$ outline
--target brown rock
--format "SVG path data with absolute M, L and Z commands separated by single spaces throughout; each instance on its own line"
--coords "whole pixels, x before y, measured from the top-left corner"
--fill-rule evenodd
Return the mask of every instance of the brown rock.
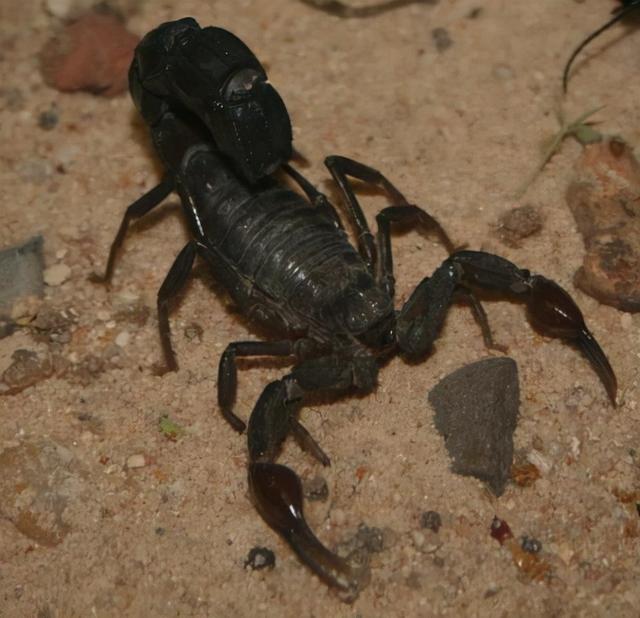
M 575 275 L 576 285 L 600 301 L 626 311 L 640 311 L 640 165 L 629 146 L 616 137 L 602 142 L 586 146 L 577 166 L 575 179 L 568 188 L 566 199 L 585 242 L 587 252 L 582 266 Z
M 543 223 L 542 217 L 536 208 L 531 205 L 524 205 L 522 206 L 513 208 L 502 214 L 498 221 L 498 234 L 502 241 L 509 246 L 518 247 L 521 240 L 537 233 L 542 229 Z
M 46 43 L 40 54 L 42 73 L 46 83 L 56 89 L 64 92 L 85 91 L 106 96 L 113 96 L 126 91 L 128 70 L 139 38 L 128 31 L 116 16 L 109 14 L 101 14 L 90 12 L 67 25 Z

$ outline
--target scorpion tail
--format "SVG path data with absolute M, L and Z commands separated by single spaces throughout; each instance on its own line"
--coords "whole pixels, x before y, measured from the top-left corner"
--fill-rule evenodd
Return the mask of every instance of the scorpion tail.
M 256 507 L 266 522 L 286 540 L 302 561 L 327 583 L 339 590 L 339 594 L 344 601 L 353 602 L 361 591 L 369 581 L 369 568 L 366 562 L 356 565 L 330 551 L 318 540 L 309 527 L 303 515 L 303 495 L 301 482 L 297 474 L 288 467 L 274 463 L 254 462 L 249 465 L 249 484 Z

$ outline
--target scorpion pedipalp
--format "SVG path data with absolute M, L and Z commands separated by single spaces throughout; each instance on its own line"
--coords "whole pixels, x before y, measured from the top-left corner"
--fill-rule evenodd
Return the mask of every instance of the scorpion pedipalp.
M 249 465 L 249 486 L 257 509 L 266 522 L 286 540 L 302 561 L 308 566 L 321 578 L 342 592 L 344 601 L 354 600 L 369 580 L 369 569 L 367 564 L 354 567 L 345 559 L 327 549 L 312 532 L 304 517 L 303 510 L 303 495 L 301 482 L 297 474 L 288 467 L 278 464 L 266 462 L 254 462 Z
M 582 350 L 605 387 L 608 395 L 614 405 L 616 404 L 617 380 L 612 368 L 604 352 L 585 324 L 582 313 L 571 297 L 564 289 L 554 282 L 540 275 L 533 275 L 530 280 L 531 290 L 527 305 L 533 322 L 544 332 L 549 335 L 574 341 Z

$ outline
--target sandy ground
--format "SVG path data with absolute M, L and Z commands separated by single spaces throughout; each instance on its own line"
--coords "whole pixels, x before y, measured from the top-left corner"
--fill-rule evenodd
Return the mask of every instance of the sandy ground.
M 293 118 L 296 146 L 311 162 L 306 175 L 332 193 L 322 161 L 327 154 L 344 154 L 381 168 L 414 201 L 428 209 L 460 243 L 495 252 L 557 281 L 573 293 L 618 374 L 622 404 L 614 410 L 585 359 L 572 347 L 543 338 L 531 329 L 521 306 L 493 301 L 487 305 L 494 333 L 520 365 L 521 411 L 515 442 L 519 459 L 536 460 L 543 476 L 528 488 L 510 484 L 501 499 L 493 498 L 477 480 L 452 475 L 442 439 L 434 429 L 426 393 L 444 374 L 488 354 L 467 308 L 453 308 L 433 356 L 424 364 L 408 366 L 397 358 L 382 370 L 375 394 L 306 408 L 302 419 L 333 460 L 326 470 L 288 443 L 281 458 L 308 479 L 320 473 L 329 484 L 329 500 L 306 504 L 308 520 L 329 547 L 350 536 L 361 522 L 385 530 L 386 549 L 372 557 L 372 582 L 353 605 L 345 605 L 305 568 L 256 513 L 246 493 L 246 444 L 215 411 L 217 358 L 228 342 L 256 336 L 226 305 L 200 267 L 171 317 L 180 371 L 157 378 L 151 368 L 161 358 L 154 307 L 156 290 L 187 236 L 174 198 L 130 235 L 109 292 L 86 281 L 89 272 L 102 267 L 125 206 L 157 182 L 161 171 L 128 96 L 109 99 L 59 93 L 42 84 L 36 56 L 55 23 L 36 2 L 25 1 L 2 20 L 0 68 L 4 96 L 0 120 L 2 216 L 0 247 L 20 243 L 38 232 L 44 235 L 46 265 L 66 264 L 71 274 L 64 283 L 46 288 L 45 307 L 67 319 L 58 342 L 38 340 L 26 329 L 0 340 L 0 370 L 18 348 L 54 355 L 60 373 L 0 402 L 0 615 L 51 617 L 96 616 L 637 616 L 640 605 L 639 515 L 636 504 L 640 490 L 639 317 L 602 305 L 571 284 L 585 249 L 563 197 L 582 146 L 568 139 L 521 201 L 513 194 L 539 160 L 541 144 L 556 131 L 560 70 L 573 45 L 605 19 L 613 1 L 443 0 L 434 6 L 413 6 L 367 20 L 341 20 L 292 0 L 168 0 L 146 4 L 128 23 L 140 35 L 161 22 L 189 15 L 236 32 L 263 59 Z M 578 64 L 564 108 L 568 118 L 603 104 L 599 129 L 640 145 L 638 33 L 620 26 L 593 46 Z M 394 240 L 399 302 L 446 256 L 441 246 L 414 233 Z M 540 541 L 547 575 L 537 582 L 488 532 L 495 514 L 508 522 L 517 540 L 525 534 Z M 544 215 L 543 229 L 516 248 L 503 245 L 494 232 L 500 214 L 519 204 L 533 204 Z M 287 369 L 252 361 L 241 372 L 237 412 L 246 419 L 263 386 Z M 274 570 L 253 572 L 243 566 L 250 548 L 269 546 L 278 556 Z M 420 527 L 420 514 L 429 509 L 440 513 L 443 525 L 437 534 Z M 185 430 L 174 442 L 159 432 L 158 419 L 165 415 Z M 38 127 L 38 117 L 55 103 L 61 120 L 51 131 Z M 445 27 L 454 45 L 438 52 L 431 33 Z M 363 199 L 370 221 L 385 201 L 376 196 Z M 5 93 L 19 88 L 23 100 L 9 105 Z

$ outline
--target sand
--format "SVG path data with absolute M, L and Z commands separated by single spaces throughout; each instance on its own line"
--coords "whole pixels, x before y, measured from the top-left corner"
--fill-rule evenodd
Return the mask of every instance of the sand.
M 621 404 L 614 410 L 585 359 L 573 347 L 540 336 L 528 325 L 523 307 L 503 301 L 486 303 L 492 329 L 520 367 L 521 409 L 515 440 L 517 462 L 534 462 L 542 476 L 530 486 L 509 485 L 501 499 L 493 498 L 478 480 L 453 475 L 426 393 L 448 372 L 489 354 L 467 307 L 453 308 L 432 356 L 424 364 L 408 365 L 396 358 L 381 371 L 375 394 L 307 407 L 301 417 L 333 461 L 326 470 L 288 441 L 281 458 L 307 480 L 320 473 L 328 483 L 329 499 L 306 504 L 307 518 L 322 540 L 332 548 L 363 524 L 384 530 L 385 550 L 372 556 L 371 583 L 352 606 L 343 603 L 305 567 L 258 516 L 246 492 L 246 441 L 227 425 L 216 409 L 217 361 L 227 343 L 259 336 L 230 309 L 201 266 L 171 314 L 180 371 L 157 377 L 152 368 L 161 358 L 154 297 L 174 257 L 188 238 L 175 197 L 129 234 L 110 291 L 88 282 L 89 272 L 102 268 L 125 206 L 157 183 L 162 171 L 128 95 L 111 99 L 56 92 L 43 84 L 36 56 L 57 22 L 34 0 L 2 8 L 0 137 L 1 247 L 43 233 L 46 266 L 67 265 L 68 277 L 47 288 L 44 305 L 64 322 L 39 338 L 26 329 L 0 340 L 0 370 L 7 368 L 16 349 L 28 349 L 53 360 L 52 376 L 0 401 L 0 613 L 6 617 L 168 616 L 638 616 L 639 598 L 640 407 L 639 396 L 640 317 L 603 305 L 575 288 L 571 281 L 585 250 L 564 197 L 582 146 L 569 138 L 521 199 L 513 196 L 540 159 L 541 146 L 556 130 L 560 102 L 568 119 L 601 105 L 598 129 L 640 145 L 637 31 L 622 25 L 592 45 L 577 63 L 566 99 L 559 96 L 562 65 L 575 43 L 606 19 L 613 2 L 458 0 L 412 6 L 366 20 L 342 20 L 292 0 L 170 0 L 145 4 L 129 19 L 129 29 L 141 35 L 163 21 L 191 15 L 201 23 L 227 27 L 245 40 L 262 60 L 293 117 L 295 146 L 311 161 L 305 175 L 337 199 L 322 161 L 329 154 L 344 154 L 379 168 L 413 200 L 438 218 L 457 242 L 503 255 L 519 265 L 553 278 L 572 293 L 618 374 Z M 446 257 L 434 239 L 412 233 L 394 238 L 398 304 Z M 287 371 L 283 363 L 244 362 L 239 378 L 238 414 L 246 419 L 265 384 Z M 543 217 L 543 229 L 514 246 L 505 245 L 496 233 L 497 219 L 510 208 L 531 203 Z M 516 550 L 523 535 L 537 539 L 543 547 L 537 559 L 550 568 L 538 578 Z M 276 554 L 276 568 L 257 572 L 243 567 L 253 546 L 269 546 Z M 517 544 L 501 546 L 488 532 L 495 515 L 509 523 Z M 422 512 L 438 511 L 443 522 L 438 534 L 420 527 Z M 362 201 L 371 225 L 385 198 L 368 195 Z M 60 122 L 47 131 L 37 119 L 55 103 Z M 171 441 L 158 427 L 164 415 L 183 430 Z M 439 51 L 431 33 L 444 28 L 453 44 Z

